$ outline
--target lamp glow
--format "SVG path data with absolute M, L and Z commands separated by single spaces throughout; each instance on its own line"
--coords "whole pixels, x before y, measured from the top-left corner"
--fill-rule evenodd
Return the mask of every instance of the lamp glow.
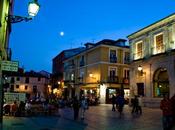
M 39 10 L 40 6 L 36 0 L 32 1 L 34 2 L 29 2 L 28 10 L 28 14 L 33 17 L 34 16 L 36 16 Z
M 142 71 L 142 69 L 143 69 L 141 65 L 138 66 L 138 71 Z

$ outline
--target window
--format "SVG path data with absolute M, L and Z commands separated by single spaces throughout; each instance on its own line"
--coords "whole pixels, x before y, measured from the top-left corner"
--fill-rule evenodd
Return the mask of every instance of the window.
M 129 78 L 129 69 L 124 69 L 124 78 Z
M 71 74 L 71 79 L 73 82 L 74 78 L 74 74 Z
M 130 58 L 130 53 L 128 52 L 124 52 L 124 64 L 129 64 Z
M 25 87 L 25 90 L 29 89 L 28 88 L 27 84 Z
M 42 78 L 38 77 L 38 81 L 41 81 L 41 79 Z
M 11 84 L 10 89 L 11 92 L 14 91 L 14 85 L 12 85 Z
M 136 53 L 134 57 L 135 61 L 137 59 L 143 58 L 143 42 L 142 41 L 137 43 L 136 44 Z
M 113 82 L 117 83 L 118 82 L 117 69 L 116 67 L 110 67 L 109 69 L 108 76 L 109 74 L 108 78 L 108 82 L 112 82 L 115 83 Z
M 116 50 L 110 50 L 110 62 L 112 63 L 116 63 L 117 61 Z
M 84 60 L 84 56 L 81 56 L 80 63 L 80 67 L 85 65 Z
M 154 36 L 154 43 L 153 54 L 156 54 L 164 52 L 165 48 L 164 49 L 163 38 L 163 33 L 161 33 Z
M 26 77 L 25 82 L 25 83 L 29 83 L 29 77 Z
M 16 77 L 16 81 L 20 81 L 20 77 Z
M 16 89 L 19 89 L 19 85 L 16 85 Z
M 14 77 L 11 77 L 11 83 L 14 83 Z
M 36 93 L 37 91 L 37 86 L 34 85 L 33 88 L 33 92 Z
M 117 76 L 116 75 L 116 68 L 110 68 L 109 75 L 111 77 Z

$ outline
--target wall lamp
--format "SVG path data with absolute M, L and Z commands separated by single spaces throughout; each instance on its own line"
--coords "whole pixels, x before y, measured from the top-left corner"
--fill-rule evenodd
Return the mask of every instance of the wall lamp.
M 139 74 L 142 76 L 142 75 L 146 73 L 142 71 L 144 70 L 143 69 L 141 65 L 139 65 L 137 69 L 138 69 Z
M 39 5 L 37 0 L 33 0 L 32 2 L 29 2 L 28 7 L 28 17 L 19 16 L 15 15 L 10 15 L 6 16 L 6 21 L 9 21 L 11 23 L 17 23 L 23 21 L 27 22 L 28 21 L 32 20 L 33 17 L 37 15 L 38 11 L 39 11 L 40 5 Z
M 138 71 L 142 71 L 143 69 L 141 65 L 138 66 Z

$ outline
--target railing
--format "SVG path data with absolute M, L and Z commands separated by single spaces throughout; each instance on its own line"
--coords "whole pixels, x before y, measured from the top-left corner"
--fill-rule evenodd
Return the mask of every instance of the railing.
M 129 64 L 130 63 L 130 59 L 128 58 L 124 58 L 124 64 Z
M 108 76 L 107 82 L 110 83 L 119 83 L 119 81 L 118 76 Z
M 117 63 L 117 57 L 115 56 L 110 56 L 110 63 Z

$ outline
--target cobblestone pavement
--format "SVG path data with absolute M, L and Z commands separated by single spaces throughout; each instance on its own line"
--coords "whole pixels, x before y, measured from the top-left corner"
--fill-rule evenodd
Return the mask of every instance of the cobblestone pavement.
M 3 130 L 160 130 L 162 129 L 161 118 L 161 112 L 159 109 L 143 108 L 143 115 L 131 114 L 131 109 L 129 106 L 125 106 L 123 114 L 119 116 L 118 112 L 112 112 L 111 109 L 111 105 L 98 105 L 100 106 L 95 106 L 91 107 L 86 111 L 84 120 L 79 119 L 78 121 L 74 121 L 73 118 L 73 110 L 70 108 L 60 109 L 58 113 L 62 116 L 55 116 L 51 117 L 47 116 L 33 117 L 7 117 L 9 116 L 4 117 Z

